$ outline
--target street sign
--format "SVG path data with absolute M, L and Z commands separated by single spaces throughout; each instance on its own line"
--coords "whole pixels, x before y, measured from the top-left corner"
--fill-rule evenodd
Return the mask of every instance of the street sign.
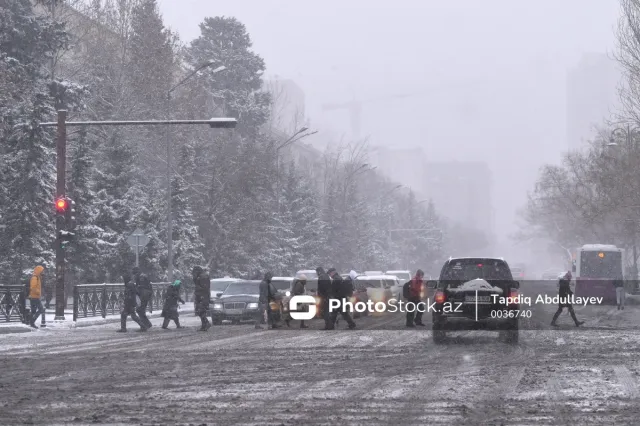
M 136 266 L 139 266 L 139 254 L 142 250 L 150 241 L 149 237 L 145 235 L 143 231 L 138 227 L 127 239 L 128 243 L 134 251 L 136 255 Z

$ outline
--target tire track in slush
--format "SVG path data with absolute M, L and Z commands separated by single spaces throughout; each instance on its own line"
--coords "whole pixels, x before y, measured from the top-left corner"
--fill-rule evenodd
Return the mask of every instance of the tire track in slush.
M 630 399 L 637 399 L 640 395 L 637 383 L 633 377 L 631 372 L 626 366 L 622 365 L 617 365 L 613 367 L 614 373 L 618 381 L 623 387 L 623 391 L 627 394 Z

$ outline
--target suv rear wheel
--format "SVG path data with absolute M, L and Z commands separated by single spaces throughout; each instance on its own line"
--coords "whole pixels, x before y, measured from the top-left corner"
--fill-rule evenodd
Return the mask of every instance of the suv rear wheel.
M 519 326 L 518 319 L 514 319 L 509 322 L 507 330 L 500 331 L 499 338 L 504 340 L 507 343 L 513 344 L 517 344 L 519 340 Z
M 441 323 L 440 325 L 438 320 L 434 320 L 432 324 L 433 341 L 437 344 L 443 344 L 446 339 L 446 333 L 443 329 Z

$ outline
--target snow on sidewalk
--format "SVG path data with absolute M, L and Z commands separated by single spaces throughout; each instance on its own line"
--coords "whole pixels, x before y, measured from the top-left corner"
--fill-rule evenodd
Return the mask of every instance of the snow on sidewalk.
M 65 310 L 65 317 L 64 321 L 55 321 L 55 311 L 52 309 L 46 311 L 46 329 L 67 329 L 79 327 L 85 327 L 120 322 L 120 314 L 108 315 L 104 318 L 100 316 L 81 318 L 74 322 L 73 319 L 73 310 Z M 34 331 L 38 331 L 33 329 L 28 325 L 17 322 L 0 322 L 0 334 Z M 162 310 L 160 309 L 151 313 L 147 313 L 147 318 L 159 318 Z M 193 308 L 183 308 L 179 310 L 181 315 L 192 313 L 194 312 Z M 36 326 L 41 327 L 41 318 L 36 321 Z

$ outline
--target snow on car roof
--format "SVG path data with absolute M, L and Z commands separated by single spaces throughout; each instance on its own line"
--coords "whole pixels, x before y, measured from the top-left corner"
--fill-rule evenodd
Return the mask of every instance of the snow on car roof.
M 292 281 L 296 278 L 294 277 L 272 277 L 272 280 L 287 281 Z
M 212 283 L 213 281 L 220 282 L 234 282 L 243 281 L 243 279 L 239 278 L 223 277 L 225 278 L 219 278 L 211 279 Z
M 406 273 L 411 274 L 411 271 L 407 270 L 390 270 L 385 272 L 386 275 L 393 275 L 397 273 Z
M 398 278 L 394 275 L 360 275 L 356 277 L 356 280 L 365 280 L 369 279 L 374 280 L 398 280 Z

